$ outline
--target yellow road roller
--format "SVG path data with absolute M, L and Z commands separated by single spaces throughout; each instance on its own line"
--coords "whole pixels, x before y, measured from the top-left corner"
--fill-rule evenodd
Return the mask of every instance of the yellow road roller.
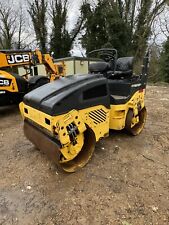
M 129 57 L 117 58 L 117 51 L 114 49 L 99 49 L 90 53 L 99 56 L 102 60 L 89 66 L 90 73 L 86 75 L 62 77 L 56 81 L 52 82 L 32 91 L 25 96 L 23 101 L 20 105 L 20 109 L 24 122 L 24 132 L 26 136 L 36 147 L 44 152 L 66 172 L 74 172 L 86 165 L 91 158 L 95 149 L 95 144 L 101 139 L 108 136 L 110 130 L 126 130 L 133 135 L 137 135 L 141 133 L 145 124 L 146 118 L 146 110 L 144 101 L 147 78 L 148 63 L 149 59 L 148 54 L 145 56 L 142 68 L 140 74 L 135 75 L 133 69 L 134 57 Z

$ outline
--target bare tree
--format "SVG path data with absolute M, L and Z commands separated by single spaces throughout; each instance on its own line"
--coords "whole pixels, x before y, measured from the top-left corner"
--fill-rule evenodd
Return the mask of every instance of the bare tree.
M 163 14 L 163 17 L 158 16 L 156 24 L 157 23 L 158 23 L 160 27 L 160 30 L 165 37 L 167 39 L 169 36 L 169 17 L 168 12 L 169 8 L 168 6 Z
M 10 49 L 12 48 L 14 35 L 16 31 L 16 16 L 14 11 L 10 6 L 10 4 L 0 3 L 0 47 L 4 49 Z
M 69 0 L 52 0 L 51 3 L 50 12 L 50 16 L 52 20 L 52 30 L 50 44 L 50 49 L 55 53 L 55 57 L 64 57 L 69 55 L 73 44 L 75 40 L 81 29 L 81 27 L 83 23 L 83 19 L 84 18 L 80 17 L 75 25 L 75 27 L 69 32 L 67 25 L 68 12 Z
M 133 52 L 135 52 L 136 57 L 142 57 L 142 54 L 144 54 L 144 50 L 146 49 L 147 43 L 148 40 L 151 35 L 152 30 L 152 26 L 156 17 L 160 15 L 163 11 L 166 5 L 167 1 L 168 0 L 154 0 L 150 1 L 144 0 L 118 0 L 119 6 L 120 4 L 123 11 L 122 15 L 124 16 L 125 21 L 129 24 L 131 31 L 131 38 L 133 46 Z
M 25 25 L 25 21 L 24 16 L 23 9 L 21 6 L 20 8 L 19 12 L 20 11 L 19 17 L 18 28 L 17 26 L 18 30 L 18 38 L 17 45 L 17 49 L 21 49 L 23 47 L 22 44 L 23 44 L 22 35 L 24 31 Z
M 47 42 L 47 1 L 45 0 L 33 0 L 32 2 L 28 1 L 28 3 L 29 7 L 28 12 L 31 17 L 33 23 L 34 29 L 36 36 L 37 41 L 42 52 L 45 53 L 47 50 L 47 46 L 46 48 Z

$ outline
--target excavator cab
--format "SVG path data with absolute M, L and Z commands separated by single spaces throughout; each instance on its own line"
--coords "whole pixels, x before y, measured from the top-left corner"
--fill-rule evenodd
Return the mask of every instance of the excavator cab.
M 22 77 L 18 75 L 18 71 L 19 67 L 23 67 L 28 64 L 31 58 L 30 53 L 30 51 L 26 50 L 22 51 L 21 49 L 20 51 L 14 50 L 1 50 L 0 53 L 0 106 L 8 105 L 17 103 L 21 102 L 25 93 L 27 92 L 28 88 L 28 82 Z
M 144 127 L 146 119 L 146 111 L 144 98 L 147 78 L 148 56 L 145 57 L 142 73 L 138 75 L 134 75 L 132 67 L 133 63 L 133 57 L 117 58 L 117 51 L 114 49 L 102 49 L 94 52 L 103 57 L 102 62 L 91 64 L 89 68 L 90 72 L 89 74 L 78 76 L 71 76 L 60 78 L 59 80 L 43 86 L 27 94 L 20 105 L 20 109 L 24 122 L 24 131 L 25 135 L 36 147 L 44 152 L 66 172 L 74 172 L 86 165 L 91 158 L 95 149 L 96 142 L 108 136 L 110 130 L 126 130 L 134 136 L 140 134 Z
M 54 80 L 59 78 L 59 76 L 64 76 L 64 69 L 61 71 L 59 66 L 54 64 L 52 57 L 48 54 L 43 54 L 38 50 L 33 51 L 29 50 L 0 50 L 0 106 L 10 105 L 13 104 L 17 104 L 21 102 L 25 94 L 37 88 Z M 32 68 L 37 68 L 37 65 L 44 65 L 46 70 L 46 74 L 48 76 L 37 74 L 32 75 Z M 22 71 L 23 75 L 19 75 L 19 71 Z

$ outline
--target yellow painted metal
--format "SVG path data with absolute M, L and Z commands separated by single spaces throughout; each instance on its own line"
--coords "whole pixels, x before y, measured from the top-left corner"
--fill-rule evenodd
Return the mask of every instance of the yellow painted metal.
M 82 133 L 86 130 L 86 126 L 90 127 L 94 132 L 95 133 L 96 141 L 97 141 L 101 138 L 106 136 L 109 132 L 109 109 L 108 109 L 101 105 L 77 111 L 78 110 L 73 110 L 64 115 L 56 116 L 53 117 L 31 107 L 26 105 L 22 102 L 21 104 L 20 102 L 20 109 L 22 116 L 24 119 L 28 119 L 32 121 L 36 124 L 48 130 L 52 135 L 57 134 L 59 139 L 64 146 L 68 143 L 69 143 L 69 139 L 68 135 L 63 135 L 68 133 L 67 132 L 66 128 L 69 124 L 73 123 L 77 126 L 80 133 Z M 89 113 L 94 111 L 101 110 L 101 109 L 105 111 L 106 115 L 106 119 L 102 122 L 97 124 L 96 125 L 94 120 L 90 118 Z M 46 118 L 49 122 L 50 120 L 50 125 L 46 122 Z
M 134 116 L 133 110 L 131 109 L 130 108 L 127 114 L 125 128 L 129 133 L 135 136 L 140 134 L 142 131 L 144 127 L 146 120 L 147 116 L 147 112 L 145 107 L 143 108 L 139 111 L 137 116 Z
M 55 124 L 54 123 L 54 118 L 40 111 L 26 105 L 22 102 L 22 104 L 21 102 L 19 106 L 21 113 L 22 117 L 25 119 L 29 119 L 29 120 L 34 122 L 41 127 L 42 127 L 52 133 L 51 134 L 53 133 L 53 128 L 54 124 L 55 126 L 57 125 Z M 46 124 L 46 118 L 49 122 L 50 120 L 50 126 L 47 122 Z M 63 116 L 59 117 L 58 118 L 58 119 L 62 117 Z
M 50 55 L 51 54 L 42 54 L 41 51 L 37 50 L 36 50 L 32 53 L 36 55 L 39 61 L 39 64 L 44 64 L 46 68 L 47 72 L 48 74 L 49 72 L 50 80 L 50 81 L 54 81 L 55 80 L 61 76 L 65 76 L 65 68 L 64 63 L 61 63 L 57 65 L 58 64 L 54 64 L 53 59 Z M 62 72 L 59 71 L 59 67 L 62 67 Z
M 37 126 L 41 127 L 47 131 L 49 135 L 54 137 L 60 142 L 61 146 L 60 150 L 61 156 L 60 163 L 65 164 L 74 160 L 80 153 L 86 143 L 85 142 L 84 134 L 89 128 L 94 134 L 96 143 L 100 139 L 104 137 L 109 135 L 109 129 L 120 130 L 125 129 L 126 118 L 128 111 L 131 110 L 133 111 L 132 125 L 133 127 L 139 123 L 138 108 L 143 110 L 144 106 L 144 92 L 137 91 L 133 96 L 126 104 L 120 105 L 111 105 L 111 108 L 109 109 L 101 105 L 96 106 L 85 109 L 79 110 L 73 110 L 63 115 L 55 116 L 51 116 L 44 113 L 22 103 L 20 105 L 20 110 L 23 118 L 32 121 Z M 69 126 L 72 126 L 77 128 L 78 132 L 75 136 L 74 142 L 71 140 L 69 131 L 68 130 Z M 66 167 L 64 167 L 71 171 L 74 167 L 72 164 L 69 169 Z M 88 155 L 91 157 L 90 150 Z M 82 160 L 79 166 L 83 164 Z M 86 163 L 88 160 L 86 158 Z
M 66 128 L 69 124 L 73 123 L 77 126 L 81 134 L 85 131 L 87 126 L 93 130 L 95 134 L 96 140 L 97 142 L 101 138 L 107 136 L 109 133 L 109 129 L 120 130 L 124 129 L 125 126 L 126 116 L 129 109 L 133 110 L 135 118 L 133 118 L 133 125 L 139 122 L 137 117 L 138 113 L 138 104 L 141 108 L 144 108 L 144 92 L 137 91 L 133 96 L 126 104 L 120 105 L 111 105 L 111 109 L 108 109 L 101 105 L 77 111 L 78 110 L 72 110 L 66 114 L 53 117 L 49 115 L 28 106 L 23 103 L 20 104 L 20 109 L 24 119 L 26 118 L 34 122 L 38 125 L 50 131 L 52 135 L 58 134 L 59 140 L 65 145 L 69 143 L 69 139 L 68 135 L 63 135 L 67 132 Z M 100 113 L 96 114 L 98 110 L 103 110 L 105 114 L 105 120 L 99 123 L 90 117 L 90 113 L 93 112 L 96 117 L 99 117 Z M 50 123 L 46 123 L 46 118 Z
M 139 117 L 137 116 L 135 117 L 133 117 L 131 127 L 132 129 L 139 121 Z
M 0 67 L 3 70 L 7 68 L 17 67 L 26 65 L 30 65 L 30 66 L 34 65 L 33 56 L 37 58 L 37 62 L 36 63 L 44 65 L 48 74 L 49 74 L 51 81 L 52 81 L 60 77 L 61 76 L 65 76 L 65 67 L 64 63 L 56 64 L 54 64 L 52 57 L 51 58 L 50 54 L 43 54 L 38 49 L 34 51 L 28 51 L 24 52 L 24 51 L 19 52 L 19 51 L 3 52 L 0 51 Z M 11 61 L 11 56 L 13 61 L 14 62 L 9 62 Z M 61 69 L 59 71 L 59 68 L 63 68 Z
M 66 146 L 60 149 L 61 152 L 63 156 L 60 161 L 62 163 L 63 163 L 73 160 L 80 152 L 83 146 L 84 142 L 84 135 L 85 134 L 81 133 L 77 136 L 76 141 L 76 145 L 74 145 L 71 143 L 70 143 Z
M 101 105 L 97 106 L 85 109 L 80 111 L 80 114 L 84 121 L 86 125 L 92 129 L 95 135 L 96 141 L 98 141 L 102 138 L 108 136 L 109 132 L 109 118 L 110 110 L 105 107 Z M 103 110 L 105 114 L 105 120 L 102 120 L 100 117 L 101 122 L 96 122 L 99 120 L 99 110 Z M 91 118 L 90 115 L 91 111 L 93 114 L 93 116 Z M 93 119 L 95 114 L 95 116 L 97 120 Z
M 8 91 L 14 93 L 14 92 L 18 92 L 18 88 L 15 77 L 10 74 L 7 72 L 0 70 L 0 78 L 10 79 L 11 81 L 11 82 L 10 86 L 0 86 L 0 91 L 3 90 Z
M 70 142 L 69 137 L 67 134 L 67 128 L 70 124 L 74 124 L 78 129 L 79 133 L 84 133 L 84 132 L 86 129 L 85 122 L 81 116 L 81 114 L 77 110 L 73 110 L 69 112 L 61 117 L 55 117 L 55 119 L 54 120 L 56 125 L 55 132 L 56 133 L 58 134 L 59 139 L 63 145 L 67 145 Z
M 28 61 L 24 62 L 24 61 L 20 62 L 12 63 L 14 64 L 9 64 L 8 60 L 10 59 L 10 55 L 15 55 L 13 56 L 18 55 L 20 54 L 17 52 L 10 53 L 0 52 L 0 68 L 11 67 L 17 66 L 20 65 L 28 65 Z M 25 55 L 29 55 L 29 56 L 31 60 L 31 52 L 25 52 Z M 24 55 L 24 52 L 22 52 L 21 55 Z
M 138 107 L 140 107 L 140 109 L 144 108 L 144 103 L 145 89 L 143 92 L 137 91 L 132 97 L 126 104 L 120 105 L 111 105 L 110 116 L 110 126 L 109 124 L 110 129 L 117 130 L 121 130 L 125 128 L 126 117 L 129 109 L 132 109 L 134 114 L 133 123 L 133 127 L 136 123 L 140 122 L 138 120 L 137 114 L 138 116 Z
M 53 117 L 46 114 L 42 112 L 28 106 L 23 103 L 20 103 L 20 109 L 22 116 L 24 119 L 28 119 L 36 124 L 41 127 L 42 127 L 50 132 L 50 135 L 53 136 L 57 137 L 61 144 L 62 144 L 62 148 L 60 150 L 64 158 L 63 157 L 62 163 L 69 161 L 73 159 L 78 155 L 82 148 L 84 143 L 84 133 L 88 126 L 94 132 L 96 141 L 100 140 L 99 139 L 108 135 L 109 129 L 109 110 L 107 109 L 103 106 L 99 106 L 93 107 L 87 109 L 76 111 L 78 110 L 73 110 L 64 115 Z M 89 113 L 91 112 L 95 112 L 97 113 L 97 110 L 104 110 L 106 116 L 104 121 L 97 124 L 95 122 L 92 118 L 91 120 Z M 76 138 L 76 143 L 75 145 L 71 142 L 70 137 L 68 133 L 67 128 L 70 124 L 74 124 L 78 129 L 78 134 Z M 46 118 L 48 121 L 48 123 L 46 123 Z M 98 116 L 100 114 L 95 114 Z

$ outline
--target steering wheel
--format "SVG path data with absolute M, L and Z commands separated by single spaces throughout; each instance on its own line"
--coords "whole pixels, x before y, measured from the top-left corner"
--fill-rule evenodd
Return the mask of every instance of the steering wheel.
M 94 57 L 104 60 L 106 62 L 116 61 L 117 59 L 117 50 L 112 48 L 104 48 L 96 50 L 95 50 L 88 53 L 89 58 L 90 57 Z

